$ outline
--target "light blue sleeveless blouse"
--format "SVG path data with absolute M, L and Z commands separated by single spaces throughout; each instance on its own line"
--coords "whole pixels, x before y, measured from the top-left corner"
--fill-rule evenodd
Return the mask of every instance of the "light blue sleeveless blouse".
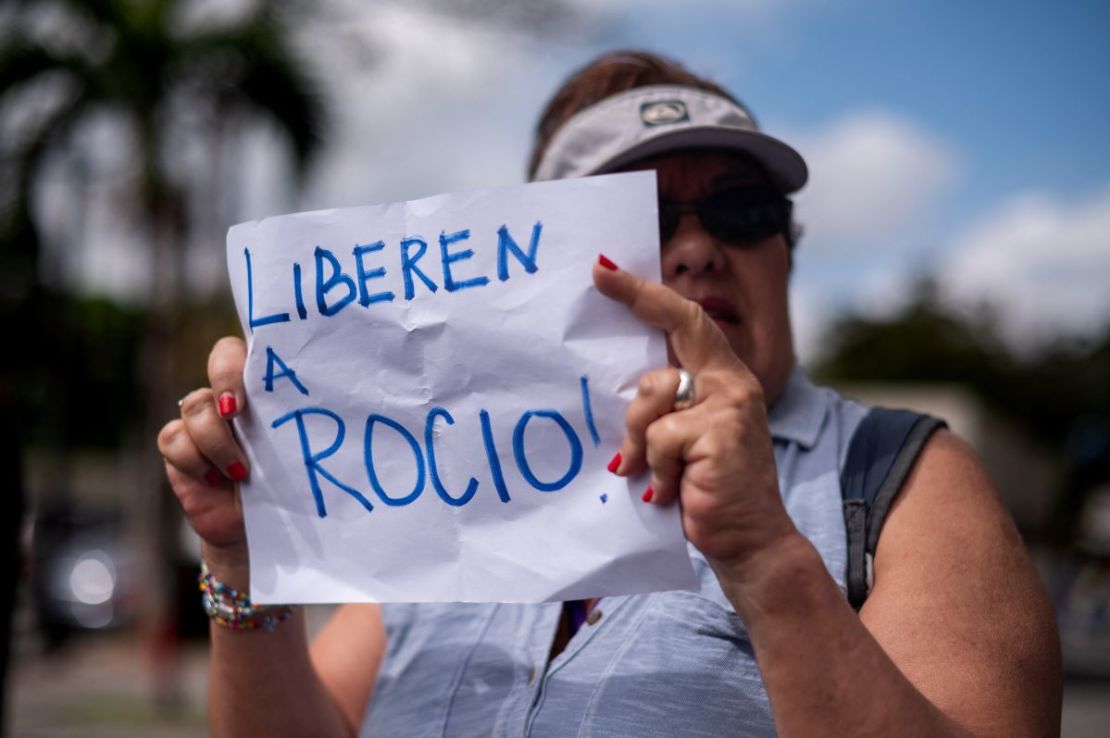
M 503 604 L 386 605 L 382 608 L 389 644 L 361 736 L 666 736 L 772 736 L 775 732 L 768 701 L 744 626 L 725 597 L 704 557 L 691 546 L 690 554 L 701 583 L 700 592 L 668 592 L 602 599 L 595 610 L 601 617 L 584 625 L 555 659 L 546 663 L 562 612 L 559 602 L 529 605 Z M 833 578 L 844 590 L 846 548 L 839 479 L 848 443 L 867 408 L 815 385 L 796 367 L 782 396 L 769 413 L 780 486 L 788 512 L 801 532 L 813 542 Z

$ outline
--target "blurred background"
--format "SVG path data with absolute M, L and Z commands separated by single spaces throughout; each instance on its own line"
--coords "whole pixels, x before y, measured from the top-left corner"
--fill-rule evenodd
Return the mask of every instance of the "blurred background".
M 1100 2 L 905 0 L 401 0 L 261 3 L 247 0 L 6 0 L 0 7 L 0 309 L 7 349 L 0 364 L 3 586 L 7 734 L 25 736 L 204 736 L 205 621 L 195 589 L 196 550 L 165 487 L 153 439 L 183 393 L 203 382 L 207 349 L 217 336 L 238 332 L 226 282 L 224 234 L 233 223 L 280 213 L 410 199 L 437 193 L 520 183 L 538 109 L 565 75 L 603 49 L 634 46 L 668 54 L 722 83 L 752 107 L 764 128 L 796 145 L 811 165 L 811 183 L 796 199 L 805 233 L 796 256 L 792 305 L 801 359 L 815 377 L 867 400 L 922 409 L 943 416 L 982 453 L 1042 572 L 1058 614 L 1067 676 L 1064 735 L 1102 735 L 1110 715 L 1110 142 L 1110 5 Z

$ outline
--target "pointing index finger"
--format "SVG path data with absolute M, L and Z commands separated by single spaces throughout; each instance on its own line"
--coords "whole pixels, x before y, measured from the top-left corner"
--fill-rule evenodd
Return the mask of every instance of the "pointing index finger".
M 694 373 L 711 369 L 735 368 L 739 362 L 723 334 L 697 303 L 685 298 L 665 285 L 647 280 L 618 268 L 611 268 L 600 261 L 593 266 L 593 277 L 595 285 L 603 294 L 627 306 L 638 319 L 667 333 L 675 355 L 683 367 Z

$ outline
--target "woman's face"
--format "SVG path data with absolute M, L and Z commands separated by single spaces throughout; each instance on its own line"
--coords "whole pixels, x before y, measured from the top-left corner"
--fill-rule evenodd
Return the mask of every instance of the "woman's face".
M 732 349 L 760 381 L 768 404 L 772 404 L 781 392 L 795 363 L 787 293 L 792 258 L 784 235 L 778 234 L 757 242 L 738 244 L 722 241 L 707 232 L 693 212 L 683 212 L 674 235 L 662 245 L 662 282 L 703 306 L 727 338 Z M 690 151 L 651 157 L 626 168 L 632 170 L 656 169 L 660 198 L 684 202 L 697 200 L 727 184 L 766 184 L 765 174 L 742 157 L 722 151 Z

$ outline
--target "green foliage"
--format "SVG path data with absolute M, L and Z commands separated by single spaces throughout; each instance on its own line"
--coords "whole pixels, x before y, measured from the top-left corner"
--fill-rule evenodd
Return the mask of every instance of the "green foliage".
M 124 306 L 103 298 L 85 298 L 42 290 L 29 300 L 0 300 L 0 321 L 10 329 L 7 338 L 13 348 L 1 371 L 6 382 L 20 390 L 14 399 L 19 409 L 22 440 L 29 446 L 73 448 L 118 448 L 130 433 L 139 430 L 146 400 L 141 390 L 139 348 L 149 314 L 145 309 Z M 222 299 L 186 304 L 181 311 L 181 324 L 173 350 L 175 375 L 165 378 L 178 396 L 206 382 L 206 357 L 217 338 L 238 333 L 238 320 L 229 301 Z M 158 408 L 157 413 L 167 420 L 174 415 L 173 406 Z
M 286 133 L 301 170 L 320 143 L 323 125 L 323 102 L 290 44 L 273 4 L 263 3 L 229 25 L 217 27 L 183 23 L 187 0 L 68 0 L 60 2 L 29 2 L 7 15 L 14 21 L 0 39 L 0 120 L 13 119 L 13 111 L 34 108 L 0 143 L 0 245 L 7 262 L 9 254 L 22 254 L 18 264 L 37 263 L 38 235 L 30 211 L 31 191 L 46 158 L 54 151 L 65 150 L 77 128 L 95 115 L 108 114 L 131 134 L 134 158 L 140 173 L 136 200 L 144 205 L 146 218 L 157 223 L 184 212 L 184 193 L 178 192 L 168 167 L 167 146 L 180 144 L 175 135 L 207 137 L 230 120 L 253 117 L 273 121 Z M 182 122 L 181 111 L 188 112 L 189 123 Z
M 964 384 L 996 410 L 1061 450 L 1077 418 L 1099 418 L 1110 424 L 1110 325 L 1101 338 L 1086 341 L 1061 340 L 1030 355 L 1018 354 L 999 339 L 991 309 L 987 305 L 968 315 L 942 303 L 930 279 L 918 284 L 913 298 L 900 313 L 883 319 L 851 314 L 834 321 L 821 356 L 813 366 L 813 375 L 822 381 L 947 382 Z
M 139 387 L 136 376 L 136 348 L 142 325 L 142 313 L 102 299 L 83 299 L 40 290 L 30 300 L 0 302 L 0 320 L 9 327 L 12 352 L 4 370 L 19 390 L 16 400 L 20 407 L 23 442 L 32 445 L 109 448 L 118 446 L 135 421 Z
M 188 141 L 219 150 L 225 137 L 239 132 L 236 121 L 267 120 L 286 133 L 300 173 L 321 140 L 324 112 L 320 96 L 291 44 L 276 3 L 260 2 L 220 25 L 188 21 L 189 0 L 38 0 L 18 3 L 6 10 L 0 36 L 0 257 L 0 313 L 15 349 L 3 369 L 3 384 L 12 388 L 21 406 L 25 442 L 64 448 L 76 446 L 115 446 L 132 427 L 146 437 L 172 413 L 172 401 L 186 379 L 195 387 L 202 382 L 207 346 L 176 359 L 183 344 L 224 334 L 228 309 L 214 310 L 207 320 L 192 315 L 180 289 L 181 250 L 189 231 L 188 213 L 205 210 L 192 205 L 212 193 L 187 190 L 170 154 Z M 76 134 L 86 122 L 99 117 L 126 132 L 136 176 L 117 178 L 124 190 L 118 207 L 146 237 L 156 271 L 149 276 L 155 298 L 150 309 L 136 311 L 106 301 L 73 296 L 40 284 L 42 233 L 31 204 L 49 158 L 59 155 L 67 162 L 83 141 Z M 173 377 L 182 364 L 197 368 L 201 376 Z

